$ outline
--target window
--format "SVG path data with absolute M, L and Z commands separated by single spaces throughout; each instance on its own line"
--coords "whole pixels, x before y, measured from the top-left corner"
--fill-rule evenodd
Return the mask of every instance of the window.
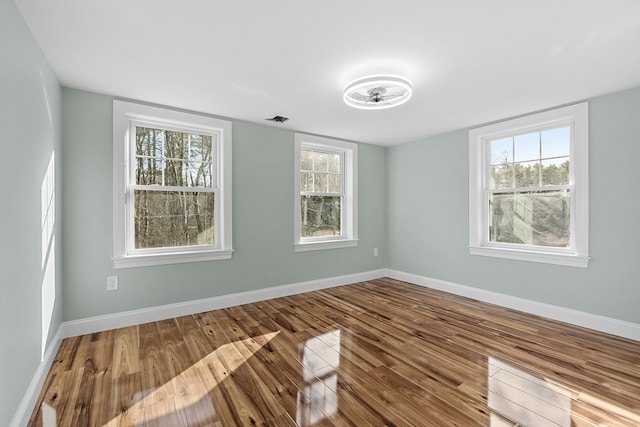
M 307 135 L 295 134 L 295 162 L 296 166 L 295 193 L 295 251 L 301 251 L 357 246 L 357 144 Z
M 482 255 L 587 268 L 588 258 L 588 103 L 582 103 L 474 129 L 469 132 L 470 165 L 469 192 L 470 203 L 469 226 L 470 254 Z
M 231 258 L 231 123 L 213 118 L 114 100 L 114 267 L 119 268 L 201 261 Z

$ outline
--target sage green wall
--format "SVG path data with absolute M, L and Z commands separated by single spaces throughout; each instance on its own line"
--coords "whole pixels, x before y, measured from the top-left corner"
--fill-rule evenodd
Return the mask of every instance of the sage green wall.
M 590 99 L 590 239 L 592 260 L 587 270 L 468 255 L 468 152 L 467 129 L 389 148 L 359 145 L 359 247 L 302 253 L 293 253 L 293 131 L 239 121 L 233 121 L 233 186 L 234 256 L 232 260 L 117 270 L 112 269 L 112 97 L 70 89 L 62 89 L 12 0 L 0 1 L 0 179 L 2 237 L 0 241 L 0 336 L 6 344 L 0 348 L 0 425 L 8 425 L 41 360 L 43 335 L 47 346 L 63 320 L 83 318 L 383 268 L 389 268 L 633 322 L 640 323 L 640 88 Z M 41 189 L 51 155 L 55 153 L 55 220 L 48 250 L 43 251 Z M 105 292 L 107 275 L 120 276 L 120 291 Z M 373 247 L 380 248 L 380 257 L 373 257 Z M 44 317 L 43 307 L 52 304 Z M 64 269 L 64 308 L 62 289 Z
M 461 130 L 390 148 L 388 156 L 388 268 L 443 280 L 640 324 L 640 88 L 589 99 L 590 157 L 590 254 L 592 258 L 587 269 L 558 266 L 470 255 L 468 249 L 468 130 Z
M 287 284 L 384 268 L 385 264 L 385 148 L 363 144 L 359 144 L 359 245 L 355 248 L 293 253 L 293 225 L 294 133 L 290 131 L 241 121 L 233 121 L 233 236 L 235 252 L 231 260 L 113 270 L 112 261 L 112 97 L 64 88 L 62 98 L 64 172 L 64 224 L 65 320 L 71 320 Z M 106 278 L 110 275 L 119 275 L 120 290 L 112 292 L 106 292 Z M 380 256 L 373 257 L 373 247 L 380 248 Z
M 54 244 L 43 256 L 41 220 L 41 190 L 52 154 L 55 152 L 56 169 L 60 173 L 60 85 L 17 9 L 13 1 L 0 0 L 0 193 L 2 197 L 0 204 L 0 222 L 2 229 L 0 240 L 0 337 L 2 341 L 0 348 L 0 425 L 8 426 L 41 360 L 43 333 L 47 344 L 58 329 L 62 319 L 62 306 L 60 247 L 60 223 L 56 220 L 52 235 L 47 233 L 45 243 L 47 250 L 50 235 Z M 54 218 L 60 218 L 60 185 L 55 186 L 57 212 Z

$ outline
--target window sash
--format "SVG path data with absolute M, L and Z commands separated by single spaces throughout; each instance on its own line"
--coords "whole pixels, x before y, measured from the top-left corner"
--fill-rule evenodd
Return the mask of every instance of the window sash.
M 218 190 L 217 184 L 219 180 L 217 174 L 218 144 L 220 133 L 187 126 L 183 127 L 172 127 L 163 122 L 130 120 L 129 164 L 133 166 L 129 168 L 129 181 L 127 187 L 127 207 L 126 211 L 127 233 L 128 234 L 126 251 L 128 255 L 135 255 L 171 253 L 187 253 L 197 250 L 215 250 L 220 249 L 219 237 L 220 231 L 218 218 L 220 214 L 219 207 L 220 203 L 217 198 Z M 214 239 L 212 244 L 194 245 L 173 246 L 150 248 L 136 248 L 135 219 L 135 194 L 136 190 L 162 192 L 214 193 L 213 231 Z M 190 158 L 175 158 L 166 156 L 166 144 L 162 147 L 160 156 L 144 156 L 138 155 L 135 138 L 138 127 L 157 129 L 161 131 L 167 131 L 190 135 L 194 134 L 212 137 L 211 158 L 209 162 L 212 168 L 211 187 L 199 186 L 179 186 L 158 184 L 150 185 L 136 184 L 137 159 L 143 157 L 151 157 L 164 162 L 173 160 L 183 162 L 190 162 Z
M 485 189 L 484 190 L 487 194 L 492 193 L 517 193 L 538 192 L 559 191 L 566 190 L 570 190 L 574 188 L 574 185 L 570 184 L 565 185 L 551 185 L 547 186 L 525 187 L 507 188 Z
M 302 199 L 306 196 L 327 197 L 340 197 L 340 231 L 338 235 L 302 237 L 302 211 L 300 214 L 300 224 L 299 233 L 301 242 L 308 242 L 330 240 L 339 240 L 344 239 L 345 233 L 344 229 L 345 225 L 346 211 L 344 203 L 345 199 L 344 185 L 345 159 L 345 152 L 342 150 L 333 149 L 329 147 L 321 146 L 314 144 L 302 143 L 300 146 L 300 151 L 309 151 L 316 153 L 336 154 L 340 156 L 340 173 L 319 170 L 315 169 L 315 162 L 310 169 L 303 169 L 301 160 L 298 165 L 298 170 L 300 174 L 305 173 L 336 175 L 340 177 L 340 192 L 334 192 L 304 191 L 300 191 L 299 203 L 302 203 Z
M 326 194 L 328 193 L 320 194 L 314 193 L 312 194 L 301 194 L 299 201 L 301 207 L 300 210 L 300 233 L 301 241 L 333 240 L 340 240 L 344 238 L 345 230 L 344 223 L 345 213 L 345 209 L 344 205 L 345 201 L 344 197 L 334 193 Z M 302 206 L 305 197 L 327 197 L 339 199 L 340 212 L 339 233 L 334 235 L 305 236 L 303 236 L 303 226 L 307 224 L 304 220 L 304 213 Z
M 173 186 L 146 185 L 134 184 L 129 186 L 130 192 L 137 190 L 151 191 L 166 192 L 187 192 L 194 193 L 192 192 L 212 193 L 218 191 L 218 188 L 202 187 Z
M 312 192 L 306 191 L 304 192 L 300 192 L 301 197 L 302 196 L 327 196 L 344 197 L 346 193 L 339 192 L 341 193 L 327 192 Z
M 178 187 L 162 186 L 131 185 L 127 191 L 126 210 L 127 232 L 128 236 L 126 248 L 127 255 L 131 256 L 158 253 L 178 253 L 182 252 L 186 253 L 201 250 L 214 250 L 221 249 L 219 233 L 220 228 L 217 224 L 219 220 L 220 211 L 219 192 L 217 188 Z M 214 238 L 213 243 L 209 244 L 195 245 L 171 246 L 150 248 L 135 248 L 136 239 L 135 230 L 135 193 L 137 190 L 159 192 L 175 192 L 198 193 L 213 194 L 214 198 L 213 227 Z
M 569 209 L 569 244 L 566 246 L 540 245 L 524 243 L 513 243 L 491 240 L 491 206 L 489 201 L 492 195 L 497 194 L 509 194 L 516 195 L 524 193 L 534 195 L 540 195 L 548 193 L 567 191 L 570 196 L 570 207 L 574 202 L 573 186 L 562 186 L 563 188 L 558 187 L 553 189 L 545 188 L 540 191 L 515 191 L 510 189 L 505 191 L 493 190 L 489 190 L 485 191 L 484 201 L 486 202 L 483 208 L 486 215 L 486 235 L 483 241 L 483 246 L 496 248 L 532 250 L 549 253 L 565 253 L 569 254 L 575 252 L 575 234 L 571 228 L 574 215 L 571 215 L 571 206 Z
M 345 152 L 341 150 L 332 149 L 329 147 L 319 147 L 315 144 L 312 145 L 303 143 L 300 147 L 300 152 L 305 151 L 309 151 L 313 153 L 319 153 L 339 156 L 339 172 L 330 171 L 327 166 L 327 170 L 322 170 L 316 169 L 315 158 L 312 162 L 311 169 L 304 169 L 302 163 L 302 158 L 298 165 L 298 171 L 301 177 L 304 174 L 311 174 L 315 177 L 317 175 L 326 175 L 328 179 L 331 176 L 337 176 L 339 181 L 339 191 L 327 191 L 325 192 L 312 190 L 308 191 L 300 191 L 300 195 L 344 195 L 345 181 L 344 177 L 345 165 Z M 329 189 L 330 185 L 328 182 L 325 188 Z M 314 181 L 313 187 L 315 187 L 315 179 Z
M 128 185 L 140 185 L 136 183 L 137 158 L 148 158 L 157 159 L 162 162 L 173 161 L 201 163 L 206 163 L 210 164 L 211 170 L 211 188 L 217 188 L 220 181 L 219 172 L 220 150 L 219 142 L 222 137 L 221 132 L 208 129 L 191 126 L 177 127 L 170 126 L 166 123 L 155 121 L 139 120 L 129 119 L 129 133 L 130 137 L 127 164 L 132 166 L 129 168 Z M 149 128 L 191 135 L 193 134 L 212 137 L 211 160 L 204 162 L 187 158 L 183 158 L 167 157 L 163 146 L 161 156 L 156 156 L 138 155 L 135 141 L 136 127 Z M 190 188 L 208 188 L 200 186 L 184 186 Z

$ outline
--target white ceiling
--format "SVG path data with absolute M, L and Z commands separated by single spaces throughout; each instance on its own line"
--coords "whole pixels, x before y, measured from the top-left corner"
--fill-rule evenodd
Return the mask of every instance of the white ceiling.
M 403 1 L 311 0 L 15 0 L 63 86 L 272 125 L 263 119 L 279 114 L 291 120 L 274 126 L 373 144 L 392 145 L 568 103 L 640 85 L 640 0 L 493 0 Z M 342 89 L 354 78 L 381 73 L 401 74 L 413 83 L 414 95 L 408 103 L 390 110 L 366 111 L 351 108 L 342 103 Z

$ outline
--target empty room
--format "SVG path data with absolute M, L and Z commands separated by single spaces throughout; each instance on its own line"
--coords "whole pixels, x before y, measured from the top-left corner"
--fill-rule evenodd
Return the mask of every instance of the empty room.
M 0 224 L 0 426 L 119 426 L 393 426 L 580 427 L 640 425 L 640 0 L 328 0 L 0 0 Z

